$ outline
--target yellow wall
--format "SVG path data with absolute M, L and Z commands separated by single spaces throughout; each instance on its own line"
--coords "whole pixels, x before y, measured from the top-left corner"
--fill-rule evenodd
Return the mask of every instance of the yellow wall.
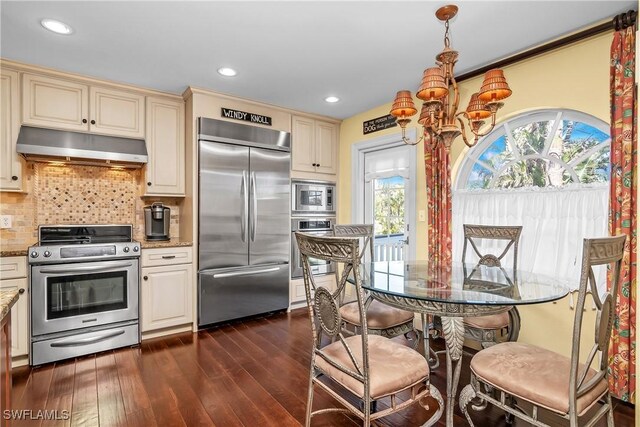
M 498 114 L 500 120 L 505 120 L 529 110 L 541 108 L 567 108 L 583 111 L 609 123 L 609 52 L 612 35 L 607 33 L 507 67 L 503 70 L 514 93 Z M 533 343 L 567 355 L 570 355 L 574 311 L 569 308 L 568 298 L 556 303 L 521 307 L 522 326 L 519 341 Z M 338 187 L 339 201 L 338 220 L 343 223 L 351 221 L 351 144 L 399 132 L 398 127 L 364 136 L 362 130 L 362 121 L 388 114 L 391 102 L 345 120 L 341 126 L 339 159 L 340 167 Z M 418 155 L 417 209 L 426 209 L 426 194 L 423 158 Z M 465 108 L 471 93 L 478 90 L 482 81 L 480 77 L 460 83 L 461 109 Z M 426 222 L 419 222 L 417 226 L 417 256 L 424 259 L 427 255 L 426 242 Z M 458 137 L 451 149 L 451 159 L 454 166 L 453 177 L 456 173 L 456 168 L 466 151 L 464 143 Z M 585 325 L 593 325 L 594 319 L 590 298 L 587 303 Z M 593 342 L 593 328 L 589 327 L 583 337 L 583 355 L 588 342 Z M 416 87 L 411 88 L 414 92 L 421 76 L 416 74 Z M 395 93 L 389 93 L 389 101 L 393 99 Z M 420 144 L 417 152 L 422 153 L 423 148 Z M 433 64 L 425 61 L 425 68 Z M 459 52 L 463 59 L 465 52 Z

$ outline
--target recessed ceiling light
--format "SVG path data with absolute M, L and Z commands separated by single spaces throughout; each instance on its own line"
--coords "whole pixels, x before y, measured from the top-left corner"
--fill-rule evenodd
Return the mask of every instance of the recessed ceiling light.
M 335 103 L 339 101 L 341 99 L 335 96 L 329 96 L 325 98 L 325 101 L 329 103 Z
M 237 75 L 237 73 L 234 69 L 226 67 L 222 67 L 217 70 L 219 74 L 220 74 L 227 77 L 232 77 Z
M 65 35 L 69 35 L 73 33 L 73 28 L 63 22 L 52 19 L 46 18 L 41 20 L 41 25 L 48 30 L 58 34 Z

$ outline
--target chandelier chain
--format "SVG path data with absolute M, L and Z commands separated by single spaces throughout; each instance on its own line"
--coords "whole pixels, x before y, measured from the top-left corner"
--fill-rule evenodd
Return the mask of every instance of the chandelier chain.
M 444 43 L 446 48 L 450 48 L 449 29 L 449 20 L 448 18 L 445 22 L 445 28 Z

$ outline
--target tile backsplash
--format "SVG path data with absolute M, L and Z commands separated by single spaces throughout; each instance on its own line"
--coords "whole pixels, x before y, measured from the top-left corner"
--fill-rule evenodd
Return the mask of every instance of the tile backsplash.
M 171 222 L 170 229 L 171 237 L 179 237 L 180 198 L 143 198 L 139 196 L 143 178 L 142 169 L 117 169 L 91 166 L 71 165 L 55 165 L 44 163 L 27 163 L 23 172 L 26 193 L 0 193 L 0 214 L 13 216 L 12 229 L 0 229 L 0 239 L 3 246 L 16 246 L 33 244 L 37 239 L 37 225 L 56 224 L 133 224 L 135 237 L 141 240 L 144 236 L 144 220 L 143 207 L 159 200 L 171 208 Z
M 132 223 L 135 217 L 135 210 L 139 170 L 120 170 L 103 167 L 81 166 L 57 166 L 41 163 L 35 163 L 33 173 L 36 224 L 121 224 Z

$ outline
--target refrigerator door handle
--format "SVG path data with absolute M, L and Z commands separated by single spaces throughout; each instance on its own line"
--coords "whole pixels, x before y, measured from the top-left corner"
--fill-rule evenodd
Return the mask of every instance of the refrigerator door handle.
M 247 171 L 243 169 L 242 173 L 241 190 L 240 188 L 241 200 L 241 225 L 240 223 L 241 231 L 241 238 L 242 242 L 246 242 L 246 233 L 247 219 L 248 203 L 249 203 L 247 191 Z
M 256 177 L 256 173 L 252 171 L 251 176 L 251 184 L 250 191 L 252 198 L 252 203 L 253 205 L 251 211 L 251 218 L 250 231 L 251 241 L 254 242 L 255 240 L 257 224 L 258 211 L 257 204 L 257 198 Z
M 242 276 L 260 274 L 277 271 L 283 266 L 278 266 L 256 270 L 250 270 L 227 272 L 214 274 L 213 277 L 214 279 L 231 277 Z

